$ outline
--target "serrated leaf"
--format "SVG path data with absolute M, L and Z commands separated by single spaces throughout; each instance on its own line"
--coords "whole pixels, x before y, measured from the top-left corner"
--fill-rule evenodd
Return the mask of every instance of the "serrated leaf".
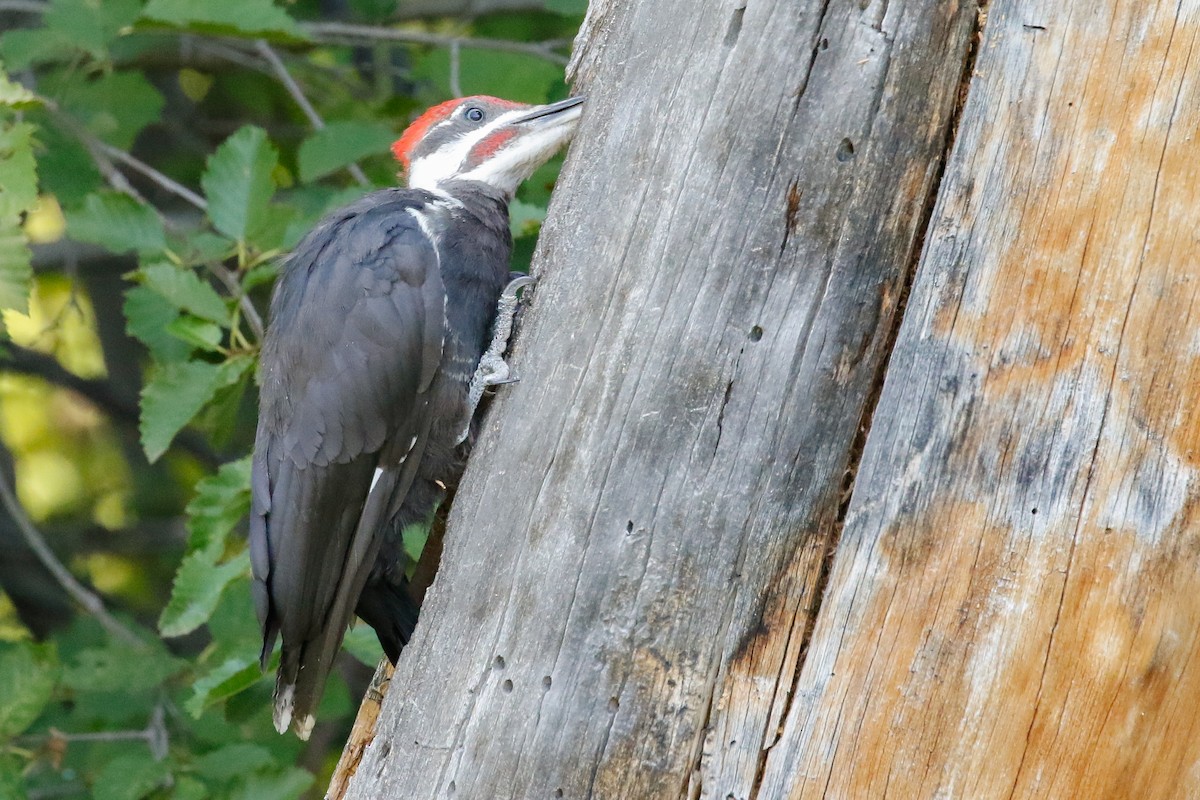
M 166 238 L 162 222 L 152 208 L 138 202 L 129 196 L 112 191 L 102 191 L 86 196 L 82 208 L 67 213 L 68 231 L 72 239 L 98 244 L 115 253 L 134 251 L 145 253 L 161 252 L 166 246 Z
M 142 391 L 140 428 L 143 446 L 149 461 L 154 462 L 163 454 L 178 432 L 200 412 L 220 388 L 236 382 L 254 363 L 249 356 L 237 356 L 222 364 L 216 365 L 200 361 L 173 362 L 162 366 L 156 370 Z
M 143 266 L 139 272 L 144 284 L 164 298 L 177 308 L 190 313 L 202 319 L 225 326 L 229 323 L 230 312 L 224 301 L 212 286 L 202 280 L 192 269 L 176 266 L 168 262 L 159 262 Z
M 196 681 L 193 687 L 193 694 L 184 704 L 189 713 L 198 718 L 208 706 L 234 695 L 252 686 L 264 677 L 256 657 L 228 659 L 213 670 Z
M 23 232 L 19 225 L 13 222 L 0 221 L 0 309 L 11 309 L 24 313 L 28 310 L 28 300 L 32 278 L 31 255 Z
M 240 778 L 275 763 L 275 756 L 264 747 L 249 743 L 234 743 L 219 748 L 195 759 L 192 766 L 197 774 L 212 781 L 227 782 Z
M 163 363 L 183 361 L 190 355 L 193 348 L 165 331 L 179 315 L 178 308 L 158 293 L 144 286 L 134 286 L 126 292 L 124 307 L 128 333 L 146 346 L 156 361 Z
M 92 800 L 140 800 L 168 781 L 170 774 L 165 762 L 155 761 L 148 750 L 119 756 L 107 762 L 101 770 L 92 787 Z
M 364 157 L 385 152 L 395 136 L 390 127 L 378 122 L 338 121 L 330 123 L 323 129 L 314 133 L 300 145 L 298 156 L 298 164 L 301 181 L 309 182 L 338 170 Z
M 144 7 L 142 19 L 207 34 L 227 34 L 249 36 L 263 36 L 288 40 L 307 40 L 307 36 L 297 23 L 283 10 L 268 0 L 207 0 L 201 3 L 194 0 L 152 0 Z
M 221 327 L 215 324 L 190 315 L 184 314 L 173 320 L 166 328 L 167 333 L 197 348 L 214 353 L 220 351 L 220 343 L 223 337 L 223 332 Z
M 265 131 L 257 127 L 247 125 L 232 135 L 210 156 L 201 182 L 209 204 L 208 215 L 218 230 L 234 239 L 245 240 L 267 221 L 268 205 L 274 190 L 271 174 L 278 161 L 277 152 L 269 142 Z
M 164 98 L 142 73 L 129 71 L 113 71 L 89 80 L 81 80 L 76 73 L 67 71 L 49 76 L 45 79 L 44 93 L 57 97 L 61 106 L 82 122 L 95 135 L 120 149 L 128 150 L 141 130 L 147 125 L 158 120 L 164 104 Z
M 214 562 L 224 553 L 228 535 L 250 510 L 250 495 L 251 456 L 222 465 L 215 474 L 203 479 L 196 484 L 196 494 L 186 507 L 189 552 L 202 552 Z
M 3 690 L 0 694 L 0 740 L 19 734 L 37 719 L 49 700 L 58 678 L 59 669 L 56 652 L 52 645 L 39 645 L 21 642 L 0 646 L 0 686 Z
M 36 167 L 31 142 L 34 127 L 27 123 L 0 124 L 0 221 L 13 221 L 36 203 L 37 197 Z
M 206 622 L 216 607 L 226 586 L 235 579 L 249 571 L 249 556 L 245 551 L 224 564 L 214 564 L 204 552 L 198 551 L 185 557 L 176 576 L 172 591 L 172 595 L 159 620 L 159 633 L 168 638 L 187 634 Z

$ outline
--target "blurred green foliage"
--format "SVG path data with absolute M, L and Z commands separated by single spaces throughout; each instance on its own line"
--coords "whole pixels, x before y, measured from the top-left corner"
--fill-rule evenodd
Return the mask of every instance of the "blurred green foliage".
M 321 726 L 309 745 L 274 733 L 270 719 L 271 680 L 258 669 L 259 633 L 250 602 L 244 536 L 261 322 L 279 259 L 322 214 L 396 178 L 386 147 L 419 110 L 460 90 L 540 103 L 567 96 L 561 73 L 567 44 L 581 22 L 586 0 L 530 0 L 526 8 L 471 18 L 406 16 L 404 0 L 299 0 L 286 6 L 257 0 L 33 0 L 0 7 L 0 353 L 0 437 L 13 460 L 18 497 L 60 559 L 102 598 L 132 638 L 117 637 L 92 614 L 71 607 L 54 581 L 26 593 L 39 567 L 24 568 L 14 520 L 0 513 L 0 640 L 0 798 L 288 798 L 321 794 L 357 705 L 341 675 L 367 674 L 381 653 L 370 630 L 360 625 L 347 636 L 347 650 L 365 665 L 335 674 L 320 712 Z M 526 186 L 512 207 L 518 269 L 528 262 L 557 168 L 553 163 Z M 399 32 L 401 40 L 333 32 L 328 22 Z M 314 125 L 280 74 L 275 56 L 322 120 Z M 473 39 L 533 44 L 519 53 Z M 405 32 L 438 42 L 405 43 Z

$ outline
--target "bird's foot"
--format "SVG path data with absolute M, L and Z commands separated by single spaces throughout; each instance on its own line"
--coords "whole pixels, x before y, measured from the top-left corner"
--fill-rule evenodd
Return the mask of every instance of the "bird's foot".
M 518 306 L 518 291 L 536 284 L 536 279 L 520 273 L 513 273 L 513 277 L 502 291 L 497 306 L 497 313 L 493 327 L 493 338 L 487 350 L 482 356 L 469 385 L 467 402 L 469 411 L 459 442 L 465 440 L 469 432 L 470 425 L 484 391 L 488 387 L 513 383 L 520 380 L 504 358 L 512 332 L 513 322 Z

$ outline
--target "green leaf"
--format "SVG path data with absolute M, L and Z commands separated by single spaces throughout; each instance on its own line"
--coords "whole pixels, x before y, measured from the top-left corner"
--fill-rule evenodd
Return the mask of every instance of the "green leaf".
M 162 222 L 152 208 L 138 202 L 129 196 L 112 191 L 102 191 L 87 196 L 81 209 L 67 213 L 68 231 L 73 239 L 98 244 L 115 253 L 122 253 L 130 251 L 144 252 L 161 252 L 166 246 L 166 238 Z
M 20 763 L 7 754 L 0 754 L 0 796 L 6 800 L 26 800 L 27 796 L 24 786 Z
M 250 777 L 241 791 L 232 795 L 230 800 L 290 800 L 302 796 L 315 780 L 314 774 L 296 767 L 289 767 L 285 771 L 275 774 L 260 774 Z
M 230 658 L 210 672 L 197 680 L 193 687 L 193 694 L 184 704 L 186 710 L 194 717 L 199 717 L 207 707 L 242 691 L 252 686 L 265 677 L 255 656 L 248 658 Z
M 343 640 L 343 648 L 366 666 L 374 668 L 384 654 L 375 632 L 368 626 L 364 624 L 358 624 L 348 630 Z
M 329 174 L 367 156 L 385 152 L 396 135 L 388 125 L 378 122 L 338 121 L 329 123 L 325 128 L 314 133 L 300 145 L 298 156 L 299 175 L 302 181 L 309 182 Z
M 550 99 L 551 92 L 561 86 L 562 68 L 546 61 L 522 54 L 486 51 L 463 48 L 460 54 L 460 69 L 462 89 L 466 95 L 483 94 L 531 103 L 544 103 Z M 442 88 L 443 93 L 448 94 L 447 77 L 450 73 L 450 49 L 438 47 L 420 55 L 414 60 L 413 75 L 415 80 L 423 80 Z
M 43 193 L 54 194 L 63 208 L 80 207 L 88 194 L 101 188 L 105 183 L 86 149 L 41 109 L 31 113 L 27 112 L 27 117 L 38 125 L 35 146 L 39 184 Z
M 104 0 L 100 3 L 93 0 L 51 0 L 50 6 L 42 17 L 47 29 L 56 33 L 75 47 L 85 51 L 96 58 L 106 58 L 109 43 L 117 38 L 133 24 L 141 10 L 139 0 Z
M 160 633 L 165 637 L 181 636 L 194 630 L 207 621 L 216 607 L 226 586 L 235 579 L 247 572 L 249 568 L 249 555 L 244 552 L 224 564 L 214 564 L 205 553 L 199 550 L 185 557 L 176 576 L 172 591 L 172 595 L 159 620 Z
M 212 796 L 210 789 L 203 783 L 191 777 L 184 776 L 178 778 L 175 783 L 171 795 L 171 800 L 209 800 Z
M 588 5 L 588 0 L 545 0 L 545 8 L 549 11 L 568 16 L 581 16 L 586 13 Z
M 32 145 L 33 126 L 27 123 L 0 123 L 0 307 L 25 312 L 28 307 L 28 299 L 32 277 L 31 259 L 25 236 L 20 224 L 21 216 L 37 202 L 37 177 Z
M 166 764 L 153 759 L 148 751 L 141 751 L 118 756 L 105 764 L 97 777 L 92 789 L 93 800 L 138 800 L 146 796 L 169 780 L 170 774 Z
M 180 315 L 177 307 L 158 293 L 145 286 L 134 286 L 126 292 L 124 307 L 128 333 L 146 345 L 154 359 L 163 363 L 183 361 L 190 355 L 193 348 L 165 330 Z
M 28 300 L 32 279 L 31 255 L 21 228 L 15 224 L 6 224 L 0 220 L 0 308 L 11 309 L 24 313 L 28 310 Z
M 65 60 L 74 54 L 75 49 L 71 41 L 57 31 L 43 27 L 39 28 L 9 30 L 0 37 L 0 55 L 12 70 L 26 69 L 31 66 L 59 60 Z
M 230 312 L 225 302 L 212 286 L 199 278 L 193 270 L 183 267 L 178 267 L 168 262 L 159 262 L 143 266 L 139 272 L 145 285 L 170 302 L 173 306 L 208 321 L 225 326 L 229 324 Z
M 143 447 L 149 460 L 153 463 L 163 454 L 176 435 L 213 397 L 218 390 L 235 382 L 253 365 L 253 359 L 247 356 L 237 356 L 222 364 L 216 365 L 200 361 L 173 362 L 162 366 L 154 372 L 141 394 L 141 432 Z
M 234 743 L 222 747 L 198 757 L 192 764 L 196 773 L 204 778 L 219 782 L 229 782 L 246 776 L 265 767 L 271 766 L 275 759 L 272 753 L 264 747 L 249 743 Z
M 229 137 L 210 157 L 201 182 L 209 204 L 208 215 L 217 229 L 234 239 L 245 240 L 266 221 L 268 204 L 274 191 L 271 175 L 278 162 L 278 154 L 261 128 L 247 125 Z
M 224 553 L 228 536 L 250 510 L 250 495 L 251 456 L 222 465 L 214 475 L 204 478 L 196 484 L 196 494 L 186 507 L 189 553 L 202 552 L 214 562 Z
M 149 649 L 134 649 L 124 642 L 111 638 L 103 646 L 84 649 L 73 657 L 63 672 L 63 684 L 74 691 L 83 693 L 102 692 L 140 693 L 152 690 L 160 686 L 167 678 L 189 667 L 189 662 L 173 657 L 158 640 L 146 643 Z M 137 664 L 137 670 L 129 669 L 132 662 Z
M 16 218 L 33 206 L 37 199 L 36 167 L 31 142 L 34 127 L 27 123 L 14 123 L 6 125 L 0 124 L 0 220 L 8 221 Z
M 3 68 L 3 64 L 0 64 L 0 105 L 11 107 L 25 107 L 31 105 L 35 105 L 39 102 L 33 93 L 20 84 L 14 82 L 9 79 Z
M 149 0 L 143 11 L 143 19 L 208 34 L 228 34 L 248 36 L 261 36 L 286 40 L 306 40 L 307 36 L 299 26 L 283 9 L 276 6 L 269 0 L 207 0 L 203 3 L 192 0 Z
M 165 329 L 168 333 L 196 348 L 215 353 L 220 351 L 220 343 L 223 337 L 223 332 L 221 327 L 213 323 L 205 321 L 193 316 L 185 314 L 173 320 Z
M 536 234 L 545 218 L 547 211 L 546 207 L 515 199 L 509 204 L 510 222 L 510 228 L 514 239 L 523 236 Z
M 137 135 L 146 125 L 158 121 L 164 102 L 163 97 L 142 73 L 130 71 L 105 73 L 92 80 L 80 80 L 75 72 L 64 71 L 47 77 L 44 82 L 44 93 L 58 98 L 61 105 L 98 137 L 123 150 L 129 150 Z
M 37 719 L 49 700 L 58 678 L 59 668 L 56 652 L 52 644 L 38 645 L 22 642 L 0 646 L 0 686 L 3 690 L 0 694 L 0 740 L 13 736 L 22 732 Z

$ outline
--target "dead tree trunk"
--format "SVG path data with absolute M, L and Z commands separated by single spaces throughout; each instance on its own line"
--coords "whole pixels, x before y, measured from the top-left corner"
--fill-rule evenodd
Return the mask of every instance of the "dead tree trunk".
M 1194 0 L 993 1 L 981 44 L 977 3 L 939 0 L 594 0 L 577 53 L 577 88 L 590 98 L 541 242 L 539 286 L 516 348 L 521 382 L 502 391 L 452 511 L 441 570 L 349 791 L 349 798 L 825 798 L 1186 796 L 1200 752 L 1195 711 L 1200 670 L 1185 670 L 1200 643 L 1200 545 L 1193 503 L 1198 456 L 1196 327 L 1200 9 Z M 944 182 L 940 178 L 966 88 L 971 89 Z M 896 334 L 912 274 L 912 299 Z

